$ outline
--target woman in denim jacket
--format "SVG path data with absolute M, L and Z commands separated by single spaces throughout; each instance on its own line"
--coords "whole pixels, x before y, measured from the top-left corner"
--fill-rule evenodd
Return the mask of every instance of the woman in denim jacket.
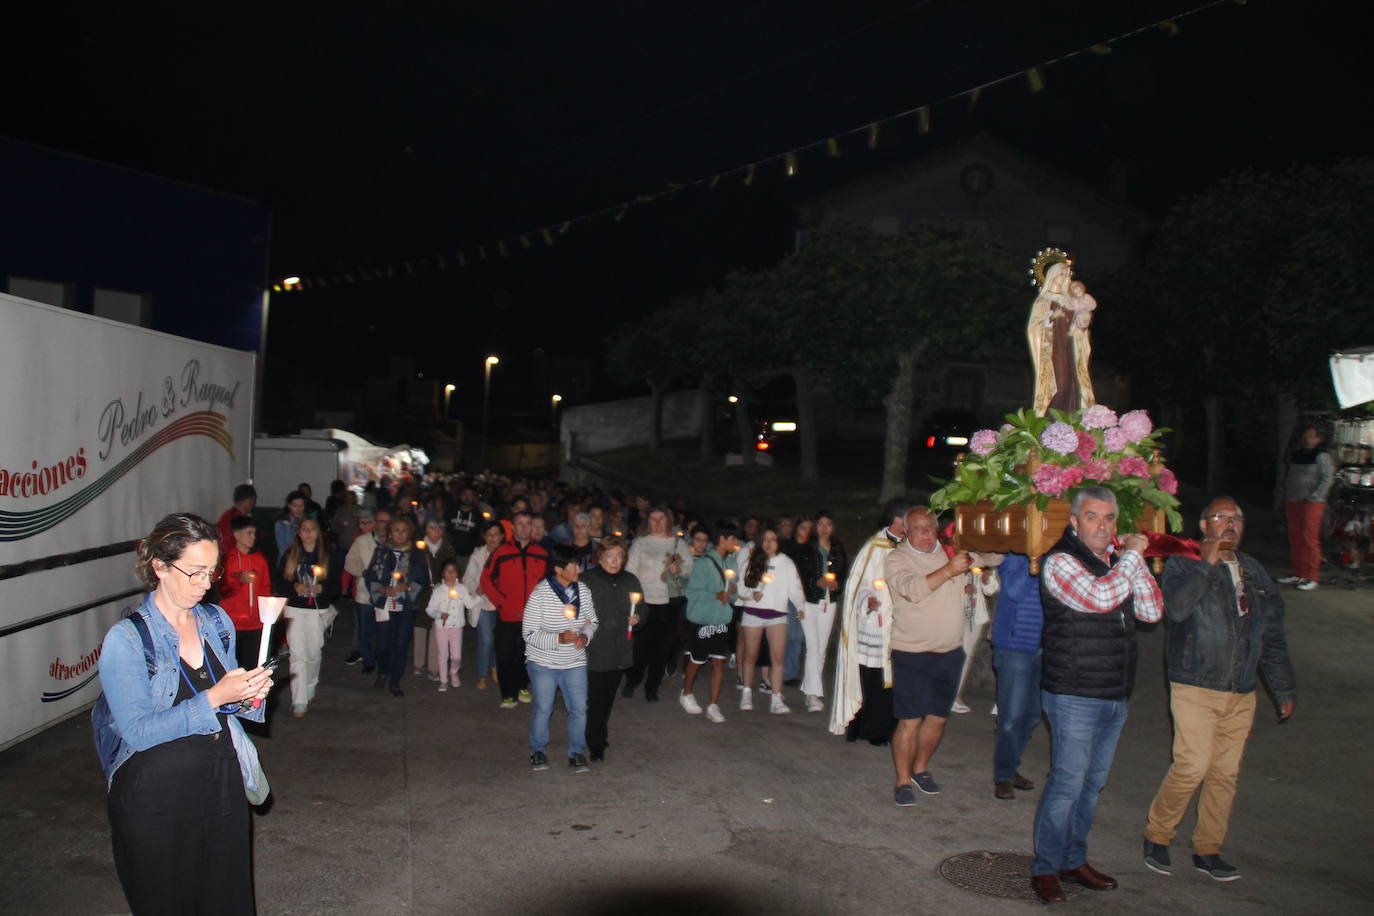
M 140 609 L 152 644 L 153 662 L 150 667 L 138 626 L 129 618 L 112 627 L 102 645 L 99 674 L 111 721 L 98 735 L 100 756 L 108 784 L 108 810 L 116 869 L 133 913 L 253 913 L 249 792 L 259 792 L 257 754 L 236 718 L 262 721 L 265 707 L 240 709 L 241 702 L 265 699 L 274 682 L 262 667 L 248 672 L 236 665 L 234 626 L 218 607 L 200 603 L 220 572 L 218 536 L 213 526 L 197 516 L 175 514 L 164 517 L 139 546 L 136 570 L 150 590 Z

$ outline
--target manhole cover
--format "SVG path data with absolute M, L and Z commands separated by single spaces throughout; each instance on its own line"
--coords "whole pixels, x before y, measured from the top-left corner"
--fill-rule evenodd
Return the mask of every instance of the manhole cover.
M 982 894 L 1004 898 L 1038 900 L 1031 886 L 1030 875 L 1031 856 L 1019 853 L 976 850 L 953 855 L 940 863 L 939 870 L 941 876 L 957 886 Z M 1075 896 L 1082 888 L 1070 883 L 1063 883 L 1066 897 Z

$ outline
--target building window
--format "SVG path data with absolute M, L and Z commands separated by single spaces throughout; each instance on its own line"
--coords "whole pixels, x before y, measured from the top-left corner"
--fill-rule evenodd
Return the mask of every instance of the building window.
M 7 292 L 14 296 L 62 308 L 72 308 L 74 303 L 73 288 L 71 284 L 17 276 L 9 276 L 8 281 Z
M 960 177 L 961 184 L 965 191 L 972 193 L 984 193 L 991 190 L 994 186 L 992 170 L 983 163 L 974 163 L 965 167 L 962 171 Z
M 1074 224 L 1060 223 L 1047 223 L 1046 236 L 1049 245 L 1071 245 L 1074 241 Z
M 100 317 L 142 327 L 149 327 L 150 311 L 148 297 L 142 294 L 96 288 L 93 297 L 93 315 Z

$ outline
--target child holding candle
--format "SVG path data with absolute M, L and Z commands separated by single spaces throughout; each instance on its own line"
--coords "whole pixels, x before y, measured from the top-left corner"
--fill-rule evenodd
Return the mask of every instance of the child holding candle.
M 447 692 L 450 678 L 454 687 L 461 686 L 459 676 L 462 654 L 462 638 L 467 609 L 480 607 L 482 600 L 480 596 L 472 594 L 459 579 L 457 559 L 451 559 L 444 562 L 441 569 L 441 580 L 433 589 L 426 609 L 428 617 L 434 620 L 433 636 L 437 649 L 437 663 L 440 681 L 439 692 Z
M 264 555 L 255 549 L 257 530 L 252 515 L 243 514 L 233 518 L 230 524 L 232 543 L 223 556 L 224 575 L 219 584 L 221 606 L 229 615 L 235 628 L 237 659 L 240 666 L 247 670 L 256 669 L 260 643 L 263 633 L 256 598 L 273 594 L 271 570 Z
M 590 589 L 579 581 L 580 569 L 577 554 L 565 545 L 556 545 L 551 556 L 552 573 L 538 582 L 526 602 L 521 625 L 527 668 L 533 699 L 529 741 L 531 770 L 548 770 L 546 751 L 549 739 L 549 723 L 557 694 L 561 691 L 568 714 L 568 764 L 578 774 L 589 770 L 586 757 L 587 679 L 587 648 L 595 636 L 599 623 Z

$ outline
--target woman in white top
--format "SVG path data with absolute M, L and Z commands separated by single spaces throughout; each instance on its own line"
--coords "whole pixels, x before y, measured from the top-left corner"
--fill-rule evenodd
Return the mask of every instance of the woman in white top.
M 775 676 L 769 712 L 783 714 L 791 712 L 783 700 L 781 679 L 775 675 L 783 672 L 789 602 L 800 609 L 806 605 L 802 585 L 793 560 L 781 553 L 778 533 L 774 527 L 768 525 L 761 532 L 756 545 L 744 548 L 739 556 L 740 581 L 738 593 L 742 614 L 740 626 L 744 652 L 741 668 L 743 684 L 740 703 L 741 710 L 752 710 L 752 685 L 761 639 L 767 634 L 771 669 Z
M 487 689 L 489 676 L 493 684 L 496 680 L 494 637 L 498 614 L 495 606 L 481 591 L 481 574 L 490 555 L 504 541 L 504 529 L 498 521 L 487 521 L 480 532 L 484 543 L 475 548 L 468 561 L 463 578 L 463 584 L 471 594 L 481 597 L 481 603 L 476 607 L 468 606 L 468 623 L 478 630 L 476 669 L 480 676 L 477 685 L 477 689 Z

